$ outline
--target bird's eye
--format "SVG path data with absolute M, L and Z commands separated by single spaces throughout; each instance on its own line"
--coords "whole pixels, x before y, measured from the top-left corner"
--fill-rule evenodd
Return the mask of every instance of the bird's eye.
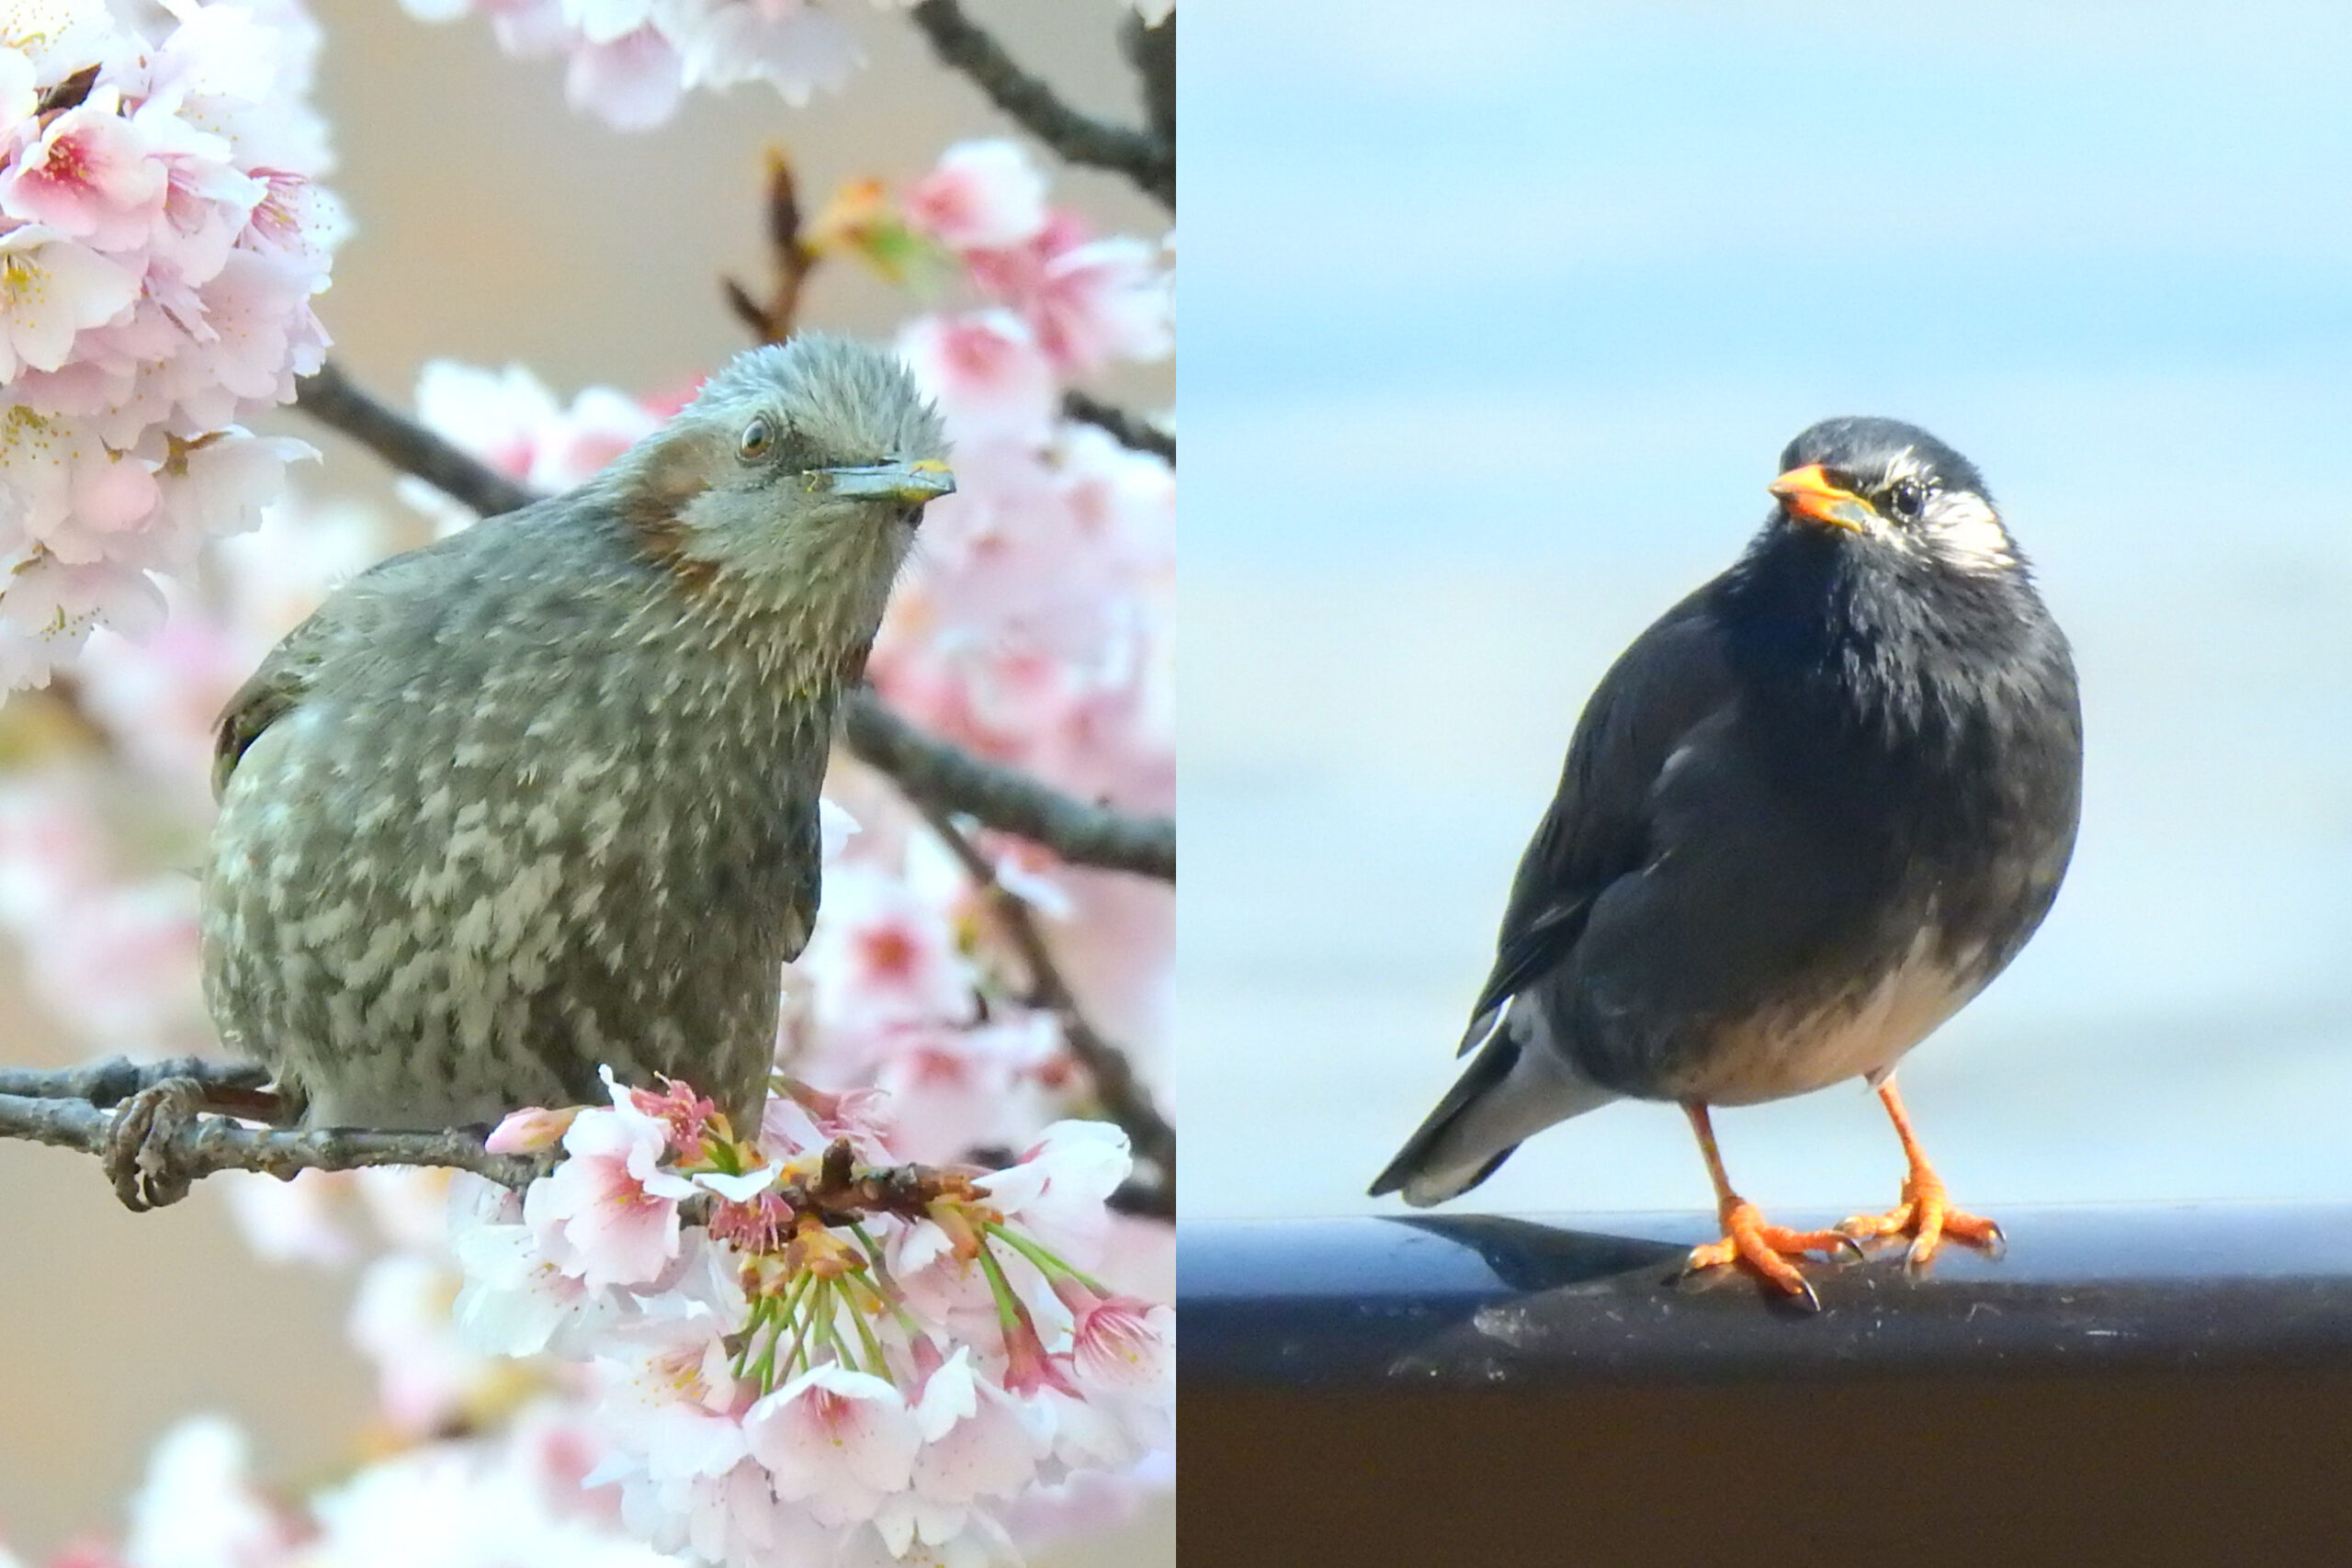
M 765 415 L 752 419 L 741 433 L 739 446 L 740 455 L 745 461 L 755 461 L 764 457 L 774 446 L 775 439 L 775 426 Z
M 1888 492 L 1889 505 L 1895 517 L 1905 522 L 1916 521 L 1921 513 L 1926 497 L 1925 488 L 1917 481 L 1906 478 L 1896 482 Z

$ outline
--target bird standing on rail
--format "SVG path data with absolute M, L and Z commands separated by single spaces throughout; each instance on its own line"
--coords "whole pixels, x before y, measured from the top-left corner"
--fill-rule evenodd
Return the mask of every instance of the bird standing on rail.
M 600 1065 L 629 1082 L 674 1074 L 747 1125 L 764 1100 L 784 964 L 801 951 L 819 907 L 820 791 L 842 693 L 856 681 L 926 502 L 953 491 L 940 419 L 892 356 L 851 340 L 809 335 L 738 356 L 676 417 L 582 486 L 382 563 L 343 587 L 269 655 L 220 719 L 214 777 L 220 806 L 204 879 L 202 966 L 207 1001 L 226 1044 L 273 1067 L 280 1098 L 309 1126 L 413 1131 L 488 1122 L 522 1105 L 582 1103 L 598 1097 Z
M 1716 1190 L 1724 1238 L 1693 1252 L 1692 1269 L 1742 1262 L 1786 1295 L 1818 1303 L 1791 1258 L 1879 1236 L 1905 1236 L 1913 1266 L 1929 1263 L 1945 1237 L 1997 1247 L 1998 1227 L 1953 1207 L 1916 1138 L 1892 1077 L 1905 1054 L 1981 990 L 2014 957 L 2051 908 L 2075 840 L 2083 736 L 2072 657 L 1974 467 L 1924 430 L 1884 419 L 1845 418 L 1812 426 L 1783 453 L 1775 511 L 1739 562 L 1669 611 L 1619 658 L 1585 707 L 1555 798 L 1521 862 L 1502 925 L 1497 960 L 1461 1046 L 1471 1065 L 1371 1189 L 1429 1206 L 1476 1186 L 1531 1134 L 1619 1098 L 1679 1100 L 1690 1119 Z M 1877 1087 L 1909 1166 L 1897 1208 L 1820 1233 L 1770 1226 L 1730 1185 L 1714 1142 L 1708 1108 L 1788 1098 L 1857 1076 Z

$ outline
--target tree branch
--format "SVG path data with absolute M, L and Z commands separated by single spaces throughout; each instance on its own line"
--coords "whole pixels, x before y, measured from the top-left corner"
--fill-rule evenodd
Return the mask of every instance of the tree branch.
M 1173 880 L 1175 871 L 1175 828 L 1169 817 L 1133 817 L 1075 800 L 1028 774 L 979 759 L 922 731 L 890 711 L 870 689 L 860 688 L 847 703 L 847 741 L 855 755 L 894 778 L 913 800 L 974 817 L 987 825 L 1037 841 L 1068 862 Z M 372 397 L 331 363 L 303 383 L 298 404 L 305 412 L 366 445 L 395 468 L 423 479 L 484 516 L 511 510 L 536 499 L 527 490 Z
M 175 1197 L 187 1182 L 221 1170 L 245 1170 L 288 1179 L 304 1169 L 347 1170 L 378 1166 L 438 1167 L 468 1170 L 518 1191 L 550 1169 L 555 1156 L 490 1154 L 478 1129 L 395 1133 L 333 1129 L 300 1131 L 248 1126 L 226 1115 L 193 1115 L 151 1139 L 141 1157 L 155 1156 L 170 1171 Z M 267 1078 L 261 1066 L 190 1057 L 148 1064 L 119 1057 L 82 1067 L 51 1071 L 0 1066 L 0 1137 L 20 1138 L 108 1158 L 115 1154 L 116 1127 L 127 1103 L 145 1091 L 175 1083 L 193 1086 L 206 1097 L 250 1095 Z M 817 1174 L 786 1183 L 778 1190 L 795 1212 L 831 1216 L 885 1213 L 920 1215 L 926 1201 L 943 1194 L 974 1196 L 968 1175 L 916 1165 L 857 1168 L 846 1140 L 829 1146 Z M 693 1201 L 687 1218 L 700 1223 L 708 1204 Z
M 348 379 L 338 365 L 331 360 L 298 384 L 296 405 L 311 417 L 368 446 L 393 468 L 426 482 L 485 518 L 516 510 L 538 498 L 526 487 L 484 464 L 434 432 L 385 405 Z
M 1064 393 L 1063 411 L 1067 417 L 1098 426 L 1127 447 L 1160 457 L 1172 465 L 1176 462 L 1176 436 L 1126 410 L 1073 388 Z
M 844 705 L 845 738 L 852 752 L 892 778 L 920 808 L 969 815 L 988 826 L 1038 842 L 1071 863 L 1125 871 L 1172 881 L 1176 874 L 1176 831 L 1172 818 L 1131 816 L 1081 802 L 1047 788 L 1027 774 L 975 756 L 924 733 L 888 708 L 869 687 L 860 687 Z
M 1074 109 L 1046 83 L 1022 69 L 990 33 L 967 17 L 956 0 L 922 0 L 908 13 L 944 63 L 970 79 L 997 107 L 1069 163 L 1118 172 L 1172 211 L 1176 204 L 1176 159 L 1173 142 L 1143 130 L 1100 120 Z
M 1142 85 L 1147 122 L 1152 135 L 1169 148 L 1176 145 L 1177 92 L 1177 14 L 1172 7 L 1159 22 L 1147 25 L 1139 15 L 1129 15 L 1121 41 Z
M 192 1179 L 221 1170 L 243 1169 L 288 1178 L 303 1169 L 345 1170 L 376 1166 L 440 1166 L 469 1170 L 513 1189 L 526 1185 L 545 1168 L 536 1158 L 489 1154 L 482 1146 L 481 1134 L 467 1130 L 398 1134 L 335 1130 L 295 1131 L 249 1127 L 225 1116 L 196 1116 L 172 1130 L 162 1150 L 175 1172 Z M 22 1138 L 106 1157 L 117 1112 L 77 1097 L 42 1098 L 0 1093 L 0 1136 Z
M 1006 939 L 1019 954 L 1031 981 L 1027 1004 L 1058 1018 L 1068 1048 L 1090 1075 L 1102 1107 L 1128 1135 L 1135 1151 L 1157 1168 L 1159 1179 L 1143 1187 L 1128 1201 L 1140 1203 L 1142 1194 L 1155 1194 L 1165 1209 L 1141 1208 L 1141 1212 L 1173 1217 L 1176 1163 L 1176 1130 L 1159 1111 L 1148 1089 L 1124 1052 L 1096 1031 L 1077 1001 L 1026 902 L 1002 886 L 992 864 L 945 814 L 925 807 L 924 818 L 981 891 Z

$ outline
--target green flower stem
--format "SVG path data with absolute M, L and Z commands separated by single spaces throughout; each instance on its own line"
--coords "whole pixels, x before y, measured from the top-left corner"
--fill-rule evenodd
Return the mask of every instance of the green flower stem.
M 999 1314 L 1001 1329 L 1011 1333 L 1025 1314 L 1001 1265 L 984 1241 L 978 1251 L 978 1260 L 989 1281 Z
M 983 1227 L 986 1234 L 1005 1242 L 1040 1269 L 1049 1281 L 1059 1276 L 1071 1277 L 1097 1295 L 1108 1296 L 1112 1293 L 1102 1282 L 1069 1264 L 1035 1240 L 999 1222 L 989 1222 Z
M 790 1351 L 786 1358 L 782 1368 L 783 1379 L 787 1382 L 793 1375 L 793 1366 L 802 1360 L 811 1327 L 825 1309 L 830 1292 L 830 1281 L 810 1276 L 811 1282 Z M 808 1365 L 803 1364 L 802 1371 L 809 1370 Z
M 813 1276 L 803 1275 L 790 1284 L 771 1314 L 775 1320 L 774 1331 L 769 1337 L 764 1350 L 753 1364 L 752 1374 L 762 1393 L 772 1393 L 776 1385 L 775 1378 L 775 1357 L 786 1330 L 797 1314 L 798 1303 L 813 1282 Z
M 852 1321 L 863 1344 L 870 1364 L 876 1375 L 893 1382 L 885 1351 L 867 1320 L 868 1314 L 852 1303 Z
M 892 1314 L 895 1322 L 908 1336 L 911 1343 L 923 1337 L 922 1331 L 905 1309 L 903 1292 L 895 1280 L 884 1261 L 882 1248 L 865 1229 L 862 1223 L 854 1221 L 847 1228 L 864 1248 L 875 1277 L 876 1292 Z

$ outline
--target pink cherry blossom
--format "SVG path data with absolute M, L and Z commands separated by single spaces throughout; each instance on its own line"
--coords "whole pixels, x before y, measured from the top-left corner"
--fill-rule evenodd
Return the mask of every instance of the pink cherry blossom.
M 918 318 L 902 328 L 897 348 L 926 391 L 937 401 L 957 440 L 998 438 L 1027 443 L 1043 442 L 1055 416 L 1057 400 L 1057 374 L 1030 325 L 1012 310 L 996 309 L 952 315 L 930 315 Z
M 913 1491 L 934 1504 L 964 1505 L 983 1497 L 1010 1498 L 1026 1488 L 1035 1477 L 1039 1437 L 1023 1419 L 1018 1402 L 996 1383 L 973 1372 L 970 1346 L 962 1346 L 927 1378 L 915 1412 L 924 1442 L 912 1471 Z
M 503 1119 L 484 1141 L 484 1148 L 491 1153 L 515 1155 L 539 1152 L 555 1146 L 567 1134 L 581 1107 L 553 1111 L 538 1108 L 527 1108 L 512 1112 Z
M 141 288 L 139 273 L 48 226 L 30 222 L 0 236 L 0 382 L 15 377 L 21 367 L 54 371 L 64 364 L 78 333 L 107 322 L 130 306 Z
M 1046 224 L 1046 182 L 1022 145 L 1002 139 L 960 142 L 944 151 L 933 171 L 908 189 L 902 204 L 909 224 L 944 244 L 961 251 L 1001 249 L 1026 243 L 1040 232 Z
M 877 1377 L 828 1363 L 811 1370 L 753 1404 L 745 1416 L 745 1431 L 752 1454 L 770 1471 L 778 1497 L 804 1504 L 820 1522 L 844 1526 L 870 1517 L 884 1496 L 908 1488 L 922 1438 L 915 1415 L 897 1387 Z
M 837 1027 L 870 1028 L 969 1017 L 974 972 L 957 946 L 954 930 L 944 910 L 916 897 L 905 885 L 867 865 L 844 863 L 829 874 L 823 904 L 800 966 L 821 979 L 817 999 L 820 1020 Z
M 1055 1281 L 1055 1291 L 1072 1314 L 1072 1359 L 1079 1381 L 1091 1386 L 1127 1394 L 1171 1391 L 1176 1370 L 1174 1355 L 1174 1314 L 1169 1308 L 1129 1296 L 1102 1294 L 1074 1277 Z
M 108 90 L 50 119 L 44 130 L 0 173 L 0 212 L 28 223 L 42 224 L 101 250 L 115 251 L 144 240 L 164 209 L 168 171 L 136 125 L 119 113 L 118 95 Z
M 978 1179 L 976 1183 L 1010 1217 L 1063 1253 L 1089 1253 L 1100 1245 L 1106 1218 L 1102 1204 L 1132 1171 L 1127 1134 L 1111 1122 L 1062 1121 L 1048 1126 L 1012 1166 Z
M 667 1125 L 630 1105 L 626 1091 L 616 1091 L 614 1109 L 582 1111 L 560 1140 L 569 1156 L 548 1179 L 534 1183 L 525 1201 L 524 1220 L 546 1258 L 591 1290 L 653 1280 L 678 1254 L 680 1243 L 679 1202 L 697 1190 L 691 1181 L 659 1166 L 668 1144 Z
M 303 1532 L 264 1496 L 250 1476 L 246 1441 L 242 1432 L 219 1416 L 204 1416 L 183 1421 L 169 1431 L 154 1449 L 143 1485 L 131 1501 L 130 1528 L 121 1556 L 126 1568 L 212 1568 L 220 1564 L 277 1562 L 285 1557 Z

